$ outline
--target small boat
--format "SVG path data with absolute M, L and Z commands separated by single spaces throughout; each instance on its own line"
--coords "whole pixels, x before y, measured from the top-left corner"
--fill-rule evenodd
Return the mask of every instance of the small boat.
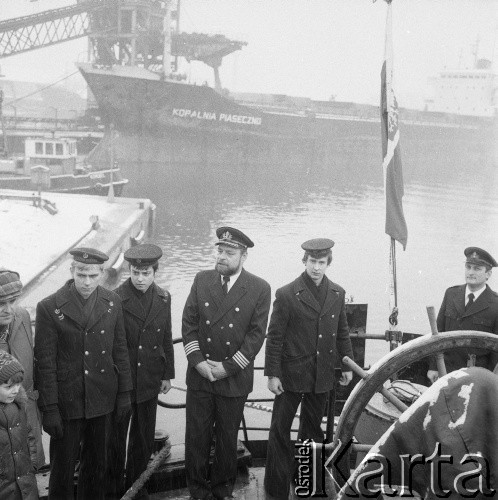
M 128 180 L 123 178 L 119 169 L 113 161 L 111 168 L 94 167 L 87 159 L 79 161 L 75 139 L 63 138 L 30 138 L 25 140 L 24 149 L 24 155 L 14 155 L 4 158 L 0 158 L 0 187 L 7 189 L 49 191 L 106 195 L 112 183 L 115 196 L 120 196 Z

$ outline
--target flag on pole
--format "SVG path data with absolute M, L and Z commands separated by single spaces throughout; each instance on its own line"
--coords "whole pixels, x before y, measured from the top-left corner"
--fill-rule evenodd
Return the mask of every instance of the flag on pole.
M 404 194 L 402 169 L 398 122 L 398 107 L 392 86 L 393 74 L 392 16 L 391 11 L 391 1 L 387 0 L 387 13 L 385 43 L 385 53 L 381 76 L 381 120 L 384 188 L 385 192 L 386 214 L 385 232 L 403 245 L 403 249 L 406 249 L 407 239 L 407 227 L 403 211 L 402 200 Z

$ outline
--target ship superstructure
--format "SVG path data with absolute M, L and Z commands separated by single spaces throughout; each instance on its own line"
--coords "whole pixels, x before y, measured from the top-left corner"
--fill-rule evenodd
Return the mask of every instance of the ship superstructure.
M 427 110 L 430 111 L 477 117 L 490 118 L 496 116 L 498 107 L 497 100 L 497 76 L 492 69 L 492 62 L 486 59 L 480 59 L 475 61 L 474 67 L 470 69 L 446 69 L 440 72 L 431 82 L 434 88 L 434 98 L 427 101 Z

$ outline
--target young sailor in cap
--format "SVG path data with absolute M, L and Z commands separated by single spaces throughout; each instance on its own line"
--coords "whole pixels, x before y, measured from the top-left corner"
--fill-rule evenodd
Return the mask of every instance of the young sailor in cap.
M 122 300 L 122 304 L 133 386 L 131 397 L 131 414 L 115 425 L 111 433 L 108 457 L 108 497 L 120 498 L 147 467 L 148 462 L 153 451 L 158 393 L 166 394 L 172 386 L 170 380 L 175 377 L 171 319 L 171 297 L 169 293 L 158 286 L 154 280 L 163 253 L 159 246 L 152 244 L 143 244 L 129 248 L 124 255 L 125 260 L 129 262 L 130 277 L 115 290 Z M 146 497 L 147 492 L 143 489 L 136 498 Z M 129 442 L 126 446 L 130 418 Z M 125 478 L 125 459 L 126 461 L 126 481 Z
M 196 276 L 183 311 L 182 332 L 184 346 L 188 361 L 187 376 L 185 459 L 188 486 L 193 499 L 204 499 L 213 496 L 219 499 L 231 498 L 237 470 L 237 436 L 245 401 L 253 386 L 254 359 L 261 348 L 264 341 L 271 298 L 270 286 L 266 281 L 246 271 L 243 266 L 247 256 L 247 249 L 255 246 L 250 238 L 238 229 L 230 227 L 219 227 L 216 232 L 218 239 L 215 269 L 199 272 Z M 213 463 L 208 474 L 213 429 L 216 436 Z
M 437 327 L 439 332 L 462 330 L 472 330 L 488 332 L 498 334 L 498 294 L 491 289 L 487 283 L 492 274 L 492 268 L 498 266 L 497 261 L 486 251 L 477 247 L 469 247 L 464 250 L 465 259 L 465 278 L 466 284 L 454 286 L 447 289 L 437 318 Z M 447 373 L 473 364 L 493 370 L 498 360 L 498 356 L 479 350 L 469 352 L 464 349 L 454 349 L 445 353 L 445 362 Z M 427 376 L 431 382 L 437 381 L 438 375 L 435 359 L 432 358 Z
M 43 428 L 50 436 L 50 460 L 49 499 L 72 499 L 74 487 L 73 481 L 76 459 L 79 454 L 78 498 L 103 499 L 106 457 L 107 434 L 112 413 L 116 408 L 120 417 L 128 412 L 130 405 L 131 378 L 120 297 L 100 285 L 104 272 L 103 264 L 109 259 L 107 255 L 93 248 L 80 247 L 69 251 L 73 258 L 70 268 L 72 278 L 62 288 L 38 303 L 36 315 L 35 370 L 35 386 L 39 393 L 38 405 L 42 413 Z
M 332 261 L 333 240 L 323 238 L 307 240 L 301 246 L 304 251 L 303 262 L 306 269 L 297 279 L 277 290 L 269 326 L 266 347 L 265 373 L 268 377 L 268 388 L 275 396 L 268 445 L 265 480 L 265 490 L 270 497 L 285 500 L 289 497 L 290 484 L 295 470 L 294 453 L 290 437 L 291 427 L 298 407 L 301 402 L 301 420 L 299 440 L 312 439 L 320 444 L 324 441 L 321 423 L 325 411 L 328 393 L 334 388 L 335 357 L 353 356 L 345 308 L 345 290 L 327 278 L 326 272 Z M 352 379 L 352 372 L 343 365 L 340 385 L 348 385 Z

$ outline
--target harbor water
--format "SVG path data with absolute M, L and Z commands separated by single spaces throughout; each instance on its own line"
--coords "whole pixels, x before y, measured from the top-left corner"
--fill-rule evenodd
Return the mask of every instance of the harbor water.
M 273 297 L 276 289 L 297 277 L 303 271 L 301 243 L 309 238 L 328 237 L 336 242 L 328 276 L 343 287 L 354 302 L 368 303 L 367 333 L 383 333 L 389 326 L 389 238 L 384 231 L 384 199 L 380 156 L 362 155 L 360 150 L 342 152 L 332 166 L 307 164 L 279 165 L 206 165 L 147 163 L 119 164 L 129 181 L 125 196 L 150 198 L 157 206 L 156 232 L 154 240 L 164 251 L 156 281 L 172 294 L 173 337 L 180 337 L 182 311 L 195 274 L 214 265 L 216 227 L 224 225 L 236 226 L 248 234 L 255 243 L 245 264 L 246 269 L 266 279 L 271 284 Z M 397 272 L 399 327 L 402 331 L 426 334 L 430 332 L 425 306 L 432 305 L 438 310 L 446 287 L 464 282 L 464 247 L 479 246 L 498 256 L 498 173 L 496 157 L 459 164 L 440 155 L 432 164 L 419 154 L 404 160 L 405 193 L 404 207 L 408 228 L 408 244 L 405 251 L 397 244 Z M 183 442 L 183 412 L 160 409 L 158 425 L 170 432 L 173 443 Z M 176 386 L 185 387 L 186 357 L 179 343 L 176 347 Z M 368 341 L 366 364 L 370 364 L 387 351 L 387 344 Z M 257 372 L 253 396 L 270 397 L 262 372 Z M 164 398 L 172 403 L 184 400 L 184 392 L 174 389 Z M 262 366 L 264 362 L 264 346 L 255 364 Z M 498 279 L 495 274 L 488 283 L 498 290 Z

